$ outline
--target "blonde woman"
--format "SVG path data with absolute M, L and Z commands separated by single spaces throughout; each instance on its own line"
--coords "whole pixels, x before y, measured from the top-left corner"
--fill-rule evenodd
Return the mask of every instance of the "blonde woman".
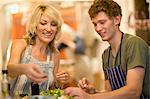
M 56 47 L 55 46 L 55 41 L 58 37 L 59 36 L 62 23 L 62 21 L 61 17 L 59 13 L 56 9 L 49 5 L 43 4 L 41 4 L 36 7 L 31 16 L 30 19 L 27 29 L 27 33 L 25 37 L 25 39 L 18 39 L 13 42 L 11 50 L 11 54 L 8 66 L 8 72 L 9 76 L 15 78 L 11 81 L 10 92 L 12 95 L 17 92 L 19 91 L 19 93 L 24 94 L 29 94 L 29 89 L 31 82 L 35 82 L 39 83 L 39 87 L 41 91 L 52 87 L 54 83 L 55 82 L 59 82 L 63 84 L 67 82 L 68 78 L 68 74 L 62 71 L 58 73 L 59 61 L 59 53 Z

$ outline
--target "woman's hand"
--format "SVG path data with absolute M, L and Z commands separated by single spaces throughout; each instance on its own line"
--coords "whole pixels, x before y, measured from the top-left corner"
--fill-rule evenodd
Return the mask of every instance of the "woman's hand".
M 69 74 L 64 71 L 58 71 L 60 72 L 56 73 L 56 80 L 63 84 L 69 83 L 68 82 L 69 78 Z
M 78 86 L 86 92 L 92 94 L 96 93 L 96 89 L 95 88 L 86 78 L 82 78 L 78 83 Z
M 25 67 L 24 65 L 22 69 L 23 73 L 24 74 L 30 79 L 35 82 L 39 83 L 44 81 L 48 79 L 46 74 L 44 74 L 44 73 L 40 67 L 34 64 L 25 64 Z

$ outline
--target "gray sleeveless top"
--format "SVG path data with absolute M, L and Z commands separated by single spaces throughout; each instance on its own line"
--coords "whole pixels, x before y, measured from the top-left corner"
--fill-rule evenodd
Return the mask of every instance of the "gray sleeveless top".
M 47 61 L 40 61 L 33 57 L 32 54 L 32 46 L 30 45 L 31 46 L 27 46 L 25 50 L 25 52 L 21 59 L 21 62 L 19 63 L 24 64 L 35 64 L 39 66 L 40 66 L 40 67 L 44 72 L 45 73 L 48 75 L 48 80 L 39 84 L 40 91 L 47 90 L 48 90 L 49 86 L 51 86 L 54 80 L 53 71 L 54 68 L 53 61 L 52 61 L 54 59 L 53 56 L 54 56 L 52 53 L 52 59 L 52 60 L 51 60 L 50 59 L 50 49 L 47 53 Z M 20 75 L 22 76 L 18 76 L 17 78 L 10 80 L 10 95 L 14 96 L 12 95 L 16 94 L 30 94 L 30 89 L 31 81 L 25 76 L 27 75 Z

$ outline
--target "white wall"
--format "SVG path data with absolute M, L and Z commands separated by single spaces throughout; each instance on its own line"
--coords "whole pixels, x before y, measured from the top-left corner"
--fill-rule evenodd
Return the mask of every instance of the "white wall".
M 120 28 L 123 32 L 135 35 L 135 29 L 129 27 L 128 24 L 128 18 L 130 13 L 133 12 L 134 12 L 134 0 L 113 0 L 115 1 L 121 6 L 122 10 L 122 14 L 123 14 Z
M 149 19 L 150 17 L 150 0 L 146 0 L 147 3 L 149 3 L 149 9 L 148 7 L 149 13 Z
M 11 20 L 10 22 L 11 18 L 9 13 L 8 15 L 8 12 L 6 12 L 5 6 L 0 5 L 1 6 L 0 9 L 0 40 L 1 44 L 2 56 L 4 56 L 5 55 L 9 44 L 11 40 L 11 30 L 10 25 L 11 27 Z

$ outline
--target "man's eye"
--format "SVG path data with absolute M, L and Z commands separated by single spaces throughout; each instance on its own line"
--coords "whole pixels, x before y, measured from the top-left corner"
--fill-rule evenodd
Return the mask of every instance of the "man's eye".
M 104 24 L 104 22 L 100 22 L 100 24 Z
M 95 26 L 97 26 L 97 24 L 95 23 L 92 24 Z
M 105 21 L 101 21 L 98 23 L 102 24 L 105 24 Z

